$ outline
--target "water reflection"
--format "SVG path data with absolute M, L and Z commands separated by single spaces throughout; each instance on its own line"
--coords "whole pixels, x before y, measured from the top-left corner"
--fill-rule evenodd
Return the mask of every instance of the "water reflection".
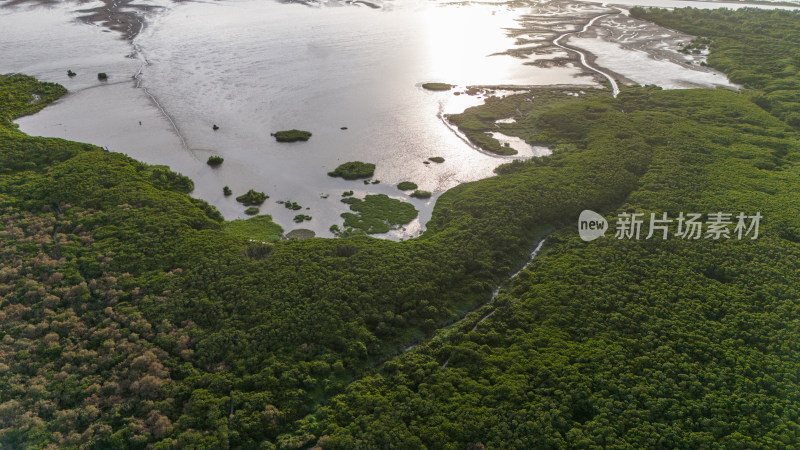
M 55 136 L 101 144 L 149 163 L 167 164 L 195 180 L 195 195 L 212 203 L 228 218 L 244 217 L 242 205 L 221 193 L 223 185 L 240 194 L 253 187 L 272 196 L 261 208 L 289 230 L 295 227 L 292 212 L 274 201 L 290 200 L 299 203 L 313 219 L 301 225 L 327 237 L 330 225 L 343 223 L 339 215 L 348 209 L 339 200 L 342 191 L 354 190 L 357 196 L 379 193 L 406 198 L 395 186 L 399 181 L 412 181 L 435 194 L 431 200 L 407 199 L 420 210 L 420 220 L 390 235 L 396 239 L 418 234 L 430 216 L 436 195 L 460 183 L 492 176 L 494 167 L 510 159 L 476 151 L 441 121 L 442 116 L 482 102 L 482 97 L 459 95 L 469 85 L 594 85 L 594 79 L 577 69 L 564 53 L 536 54 L 548 31 L 575 29 L 566 18 L 605 10 L 598 5 L 563 2 L 474 4 L 438 4 L 411 0 L 384 3 L 382 10 L 365 7 L 317 8 L 259 0 L 174 4 L 161 0 L 162 10 L 132 45 L 101 29 L 74 23 L 76 4 L 60 4 L 48 9 L 5 9 L 0 16 L 4 37 L 0 44 L 1 72 L 24 72 L 65 85 L 73 94 L 38 114 L 19 120 L 22 130 L 35 135 Z M 375 185 L 327 177 L 326 172 L 350 159 L 376 163 Z M 311 130 L 313 138 L 306 143 L 278 144 L 269 133 L 290 127 Z M 166 118 L 130 78 L 141 69 L 141 82 L 169 114 Z M 459 85 L 451 92 L 433 92 L 421 88 L 422 82 L 439 81 Z M 515 138 L 498 136 L 527 156 L 543 152 Z M 225 163 L 215 170 L 203 163 L 212 153 L 225 157 Z M 103 71 L 111 75 L 109 83 L 99 83 L 93 74 Z M 444 157 L 442 165 L 428 162 L 431 155 Z M 65 76 L 69 67 L 80 74 L 73 80 Z M 532 33 L 524 27 L 540 25 L 541 33 Z M 114 113 L 96 114 L 105 108 Z

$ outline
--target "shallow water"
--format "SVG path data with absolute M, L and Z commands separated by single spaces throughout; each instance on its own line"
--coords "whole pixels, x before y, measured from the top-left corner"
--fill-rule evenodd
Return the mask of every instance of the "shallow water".
M 458 112 L 480 100 L 447 92 L 429 92 L 419 86 L 426 81 L 442 81 L 459 85 L 484 84 L 527 84 L 592 83 L 591 78 L 572 78 L 578 71 L 570 67 L 556 71 L 523 65 L 511 56 L 488 56 L 514 44 L 502 28 L 512 26 L 520 10 L 481 5 L 438 7 L 429 3 L 397 2 L 390 11 L 361 8 L 312 8 L 259 1 L 186 5 L 163 16 L 136 41 L 151 64 L 143 71 L 143 83 L 169 110 L 194 152 L 220 153 L 227 161 L 217 172 L 217 190 L 226 183 L 236 191 L 255 186 L 280 199 L 290 199 L 310 208 L 313 217 L 333 210 L 333 215 L 313 224 L 315 231 L 324 233 L 346 207 L 334 200 L 342 191 L 351 189 L 407 197 L 393 186 L 406 179 L 437 194 L 458 184 L 492 175 L 492 169 L 506 160 L 475 152 L 442 126 L 438 113 Z M 332 179 L 324 174 L 350 159 L 375 163 L 378 185 Z M 275 143 L 268 133 L 287 128 L 307 129 L 314 134 L 309 142 L 293 144 Z M 227 217 L 241 213 L 242 208 L 230 199 L 222 208 Z M 434 201 L 413 200 L 425 219 Z M 443 156 L 445 164 L 422 164 L 430 156 Z M 212 122 L 221 126 L 215 133 L 211 128 Z M 246 167 L 227 166 L 229 160 Z M 328 199 L 319 199 L 322 193 L 331 195 Z
M 491 136 L 503 145 L 513 149 L 517 151 L 519 156 L 528 157 L 535 157 L 546 156 L 552 154 L 552 150 L 546 147 L 538 146 L 533 146 L 529 144 L 524 140 L 515 136 L 511 136 L 498 132 L 490 132 Z
M 297 227 L 309 228 L 324 237 L 331 225 L 343 223 L 339 215 L 348 209 L 339 200 L 342 191 L 353 190 L 357 196 L 381 192 L 411 202 L 420 210 L 419 220 L 386 236 L 394 239 L 411 237 L 423 230 L 438 195 L 457 184 L 491 176 L 495 167 L 512 159 L 476 151 L 442 121 L 441 116 L 481 103 L 481 97 L 453 94 L 468 85 L 541 85 L 564 84 L 594 85 L 594 80 L 571 65 L 546 68 L 523 64 L 543 57 L 532 54 L 528 60 L 495 54 L 515 47 L 517 41 L 506 34 L 526 15 L 552 15 L 533 6 L 512 8 L 503 4 L 440 4 L 410 0 L 384 3 L 382 9 L 359 7 L 311 7 L 260 0 L 173 4 L 159 0 L 163 10 L 149 16 L 152 22 L 132 44 L 96 26 L 78 23 L 75 3 L 1 10 L 0 72 L 22 72 L 65 85 L 71 94 L 35 115 L 18 120 L 22 130 L 34 135 L 56 136 L 105 146 L 151 164 L 165 164 L 195 180 L 195 196 L 211 202 L 228 219 L 245 217 L 244 208 L 232 198 L 252 187 L 271 195 L 260 211 L 271 215 L 288 231 Z M 376 163 L 376 185 L 327 177 L 326 173 L 349 159 Z M 314 134 L 307 143 L 276 143 L 269 133 L 286 128 L 307 129 Z M 435 193 L 429 200 L 410 199 L 394 185 L 407 180 Z M 440 81 L 460 85 L 452 92 L 430 92 L 421 88 L 422 82 Z M 508 142 L 520 148 L 522 158 L 543 152 L 520 141 Z M 226 162 L 214 170 L 204 163 L 210 154 L 222 155 Z M 599 51 L 598 64 L 615 64 L 612 51 Z M 275 201 L 290 200 L 303 205 L 303 211 L 290 211 Z M 291 220 L 297 212 L 314 218 L 298 226 Z M 432 155 L 446 158 L 443 164 L 423 163 Z M 235 195 L 227 198 L 221 194 L 223 185 L 231 186 Z M 557 11 L 585 11 L 597 9 L 568 6 Z M 109 82 L 97 81 L 97 71 L 110 74 Z M 74 79 L 66 76 L 67 68 L 79 73 Z
M 595 62 L 598 66 L 609 68 L 619 74 L 641 85 L 655 84 L 667 89 L 674 89 L 721 86 L 735 88 L 734 84 L 730 82 L 724 74 L 714 71 L 691 70 L 681 65 L 665 60 L 653 60 L 646 52 L 632 49 L 626 49 L 615 43 L 597 39 L 590 39 L 570 37 L 567 42 L 571 45 L 587 50 L 597 57 Z M 695 72 L 688 76 L 687 71 Z
M 91 142 L 151 163 L 166 164 L 196 181 L 194 195 L 211 202 L 228 218 L 244 217 L 242 205 L 222 195 L 222 186 L 229 185 L 236 195 L 254 187 L 272 196 L 261 208 L 289 230 L 295 227 L 292 218 L 298 212 L 314 217 L 301 225 L 325 236 L 331 224 L 342 224 L 339 214 L 348 208 L 338 201 L 343 190 L 354 190 L 357 195 L 378 192 L 409 200 L 420 210 L 420 219 L 389 237 L 412 237 L 429 218 L 435 199 L 415 200 L 393 187 L 400 181 L 410 180 L 436 195 L 460 183 L 491 176 L 496 166 L 510 160 L 475 151 L 444 125 L 439 116 L 480 103 L 482 98 L 421 89 L 422 82 L 443 81 L 458 84 L 594 84 L 590 77 L 575 78 L 578 69 L 568 67 L 552 70 L 524 65 L 507 55 L 488 56 L 514 45 L 504 31 L 522 11 L 500 6 L 475 5 L 439 7 L 433 4 L 397 3 L 389 11 L 347 7 L 318 9 L 258 0 L 220 3 L 190 3 L 176 6 L 158 17 L 134 42 L 142 58 L 82 65 L 69 56 L 48 70 L 30 70 L 21 62 L 10 63 L 45 79 L 98 86 L 70 96 L 34 116 L 19 120 L 22 129 L 30 134 L 63 137 Z M 148 63 L 141 72 L 141 82 L 170 116 L 160 119 L 151 101 L 125 86 L 103 85 L 87 76 L 70 80 L 60 74 L 68 65 L 78 72 L 108 71 L 112 81 L 132 76 L 145 57 Z M 349 159 L 375 162 L 377 185 L 331 178 L 325 174 Z M 314 134 L 309 142 L 288 144 L 275 142 L 269 133 L 288 128 L 308 129 Z M 126 105 L 107 113 L 86 121 L 86 111 L 101 111 L 103 103 Z M 203 163 L 211 153 L 223 156 L 226 162 L 215 170 Z M 275 203 L 279 200 L 292 200 L 310 209 L 295 212 Z M 77 24 L 60 27 L 64 40 L 75 41 Z M 443 164 L 423 163 L 432 155 L 446 158 Z M 47 13 L 69 15 L 69 10 L 54 8 Z M 128 54 L 131 50 L 105 49 L 107 53 Z M 79 38 L 74 54 L 87 50 Z M 57 23 L 46 24 L 58 34 Z M 20 30 L 19 45 L 28 31 Z M 39 54 L 36 60 L 47 60 L 49 55 Z M 108 36 L 95 36 L 94 40 L 108 40 Z M 173 122 L 179 134 L 170 132 Z M 115 40 L 111 45 L 126 46 Z

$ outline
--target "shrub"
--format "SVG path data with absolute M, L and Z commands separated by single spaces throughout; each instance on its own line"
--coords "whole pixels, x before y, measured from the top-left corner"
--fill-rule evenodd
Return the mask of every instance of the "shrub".
M 430 191 L 420 190 L 416 190 L 410 195 L 413 197 L 421 199 L 425 199 L 429 198 L 433 195 Z
M 245 214 L 253 216 L 254 215 L 258 214 L 260 210 L 258 207 L 252 206 L 254 207 L 250 207 L 245 210 Z
M 107 80 L 108 78 L 107 74 L 104 72 L 100 72 L 102 73 L 98 73 L 98 79 L 102 81 Z
M 232 190 L 228 187 L 230 186 L 224 186 L 223 189 L 223 193 L 225 196 L 229 196 L 232 195 Z
M 289 201 L 285 201 L 284 204 L 285 208 L 290 209 L 295 211 L 298 210 L 302 209 L 302 206 L 298 204 L 295 202 Z
M 362 178 L 369 178 L 374 174 L 375 166 L 374 164 L 357 161 L 351 161 L 340 165 L 333 171 L 328 173 L 329 176 L 336 177 L 338 176 L 348 180 L 352 180 Z
M 311 137 L 312 133 L 307 131 L 293 129 L 291 130 L 279 131 L 272 134 L 278 142 L 284 142 L 307 141 Z
M 432 83 L 426 83 L 422 85 L 423 88 L 428 90 L 437 91 L 445 91 L 450 90 L 453 86 L 449 84 L 443 83 L 434 82 Z
M 269 196 L 262 192 L 257 192 L 252 189 L 250 189 L 247 193 L 240 196 L 235 199 L 246 206 L 257 205 L 262 204 Z
M 408 181 L 403 181 L 397 185 L 397 188 L 404 191 L 409 190 L 413 190 L 417 189 L 418 185 L 415 183 Z
M 210 156 L 207 161 L 208 166 L 216 167 L 222 164 L 224 160 L 222 157 L 214 155 L 215 156 Z

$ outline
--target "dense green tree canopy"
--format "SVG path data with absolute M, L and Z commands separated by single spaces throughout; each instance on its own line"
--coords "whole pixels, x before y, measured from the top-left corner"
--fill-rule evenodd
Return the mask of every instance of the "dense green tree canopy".
M 626 89 L 615 99 L 598 90 L 576 99 L 559 91 L 511 96 L 466 113 L 477 131 L 503 110 L 518 119 L 502 131 L 554 149 L 554 155 L 500 167 L 497 177 L 461 185 L 441 195 L 424 236 L 401 243 L 363 237 L 252 242 L 204 202 L 188 197 L 192 182 L 181 175 L 85 144 L 26 136 L 15 128 L 11 118 L 35 112 L 64 93 L 63 88 L 18 75 L 0 78 L 0 447 L 99 447 L 307 448 L 313 446 L 343 448 L 588 447 L 789 447 L 799 442 L 799 400 L 800 208 L 796 196 L 800 176 L 798 132 L 787 110 L 799 104 L 787 95 L 776 108 L 760 100 L 782 73 L 763 63 L 751 91 Z M 600 239 L 586 244 L 577 237 L 576 218 L 584 208 L 600 212 L 613 224 L 619 213 L 762 213 L 759 239 Z M 770 23 L 769 37 L 797 53 L 797 14 L 750 11 L 701 13 L 647 12 L 653 19 L 710 38 L 713 56 L 728 49 L 723 19 L 737 28 L 736 41 L 756 45 L 766 36 L 753 23 Z M 523 263 L 539 238 L 549 233 L 541 255 L 484 308 L 495 286 Z M 746 55 L 731 52 L 728 73 L 747 65 Z M 785 60 L 787 53 L 764 52 L 764 61 Z M 422 345 L 398 356 L 409 343 Z

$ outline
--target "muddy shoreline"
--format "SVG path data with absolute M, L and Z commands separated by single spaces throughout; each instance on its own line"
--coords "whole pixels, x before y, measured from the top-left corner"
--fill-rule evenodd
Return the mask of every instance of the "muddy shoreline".
M 124 39 L 131 41 L 142 31 L 145 25 L 147 15 L 163 10 L 164 6 L 142 4 L 132 0 L 99 0 L 103 5 L 91 8 L 79 8 L 84 4 L 89 5 L 97 2 L 89 0 L 78 0 L 74 2 L 77 7 L 74 11 L 79 14 L 78 20 L 82 22 L 100 27 L 110 32 L 119 32 Z M 56 0 L 10 0 L 2 3 L 1 7 L 10 8 L 21 6 L 52 6 L 64 3 Z M 174 1 L 179 4 L 180 0 Z

